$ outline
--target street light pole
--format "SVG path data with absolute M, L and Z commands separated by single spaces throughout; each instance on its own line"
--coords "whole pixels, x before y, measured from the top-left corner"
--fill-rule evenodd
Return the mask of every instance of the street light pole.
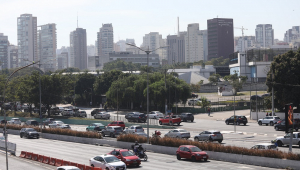
M 147 55 L 147 71 L 146 69 L 147 73 L 147 143 L 151 142 L 149 140 L 149 82 L 148 84 L 149 80 L 148 70 L 149 64 L 149 55 L 150 53 L 155 51 L 161 48 L 164 48 L 168 46 L 166 46 L 160 47 L 156 49 L 150 51 L 149 47 L 149 45 L 147 50 L 145 50 L 140 48 L 133 44 L 127 43 L 126 44 L 137 48 L 142 51 L 144 51 Z

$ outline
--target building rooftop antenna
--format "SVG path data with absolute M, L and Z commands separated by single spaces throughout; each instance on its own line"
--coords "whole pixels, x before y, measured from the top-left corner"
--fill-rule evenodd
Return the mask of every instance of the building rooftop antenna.
M 77 29 L 78 27 L 78 11 L 77 13 Z

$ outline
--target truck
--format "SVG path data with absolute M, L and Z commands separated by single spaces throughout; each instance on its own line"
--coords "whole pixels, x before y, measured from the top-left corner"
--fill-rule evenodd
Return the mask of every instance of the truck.
M 159 124 L 161 125 L 165 124 L 168 125 L 172 125 L 177 124 L 179 126 L 181 122 L 181 118 L 174 115 L 169 115 L 163 118 L 159 119 Z
M 281 147 L 285 145 L 289 145 L 290 143 L 290 137 L 291 133 L 287 133 L 286 135 L 281 137 L 277 137 L 273 142 L 277 142 L 278 146 Z M 292 146 L 293 145 L 298 145 L 300 148 L 300 132 L 293 132 Z

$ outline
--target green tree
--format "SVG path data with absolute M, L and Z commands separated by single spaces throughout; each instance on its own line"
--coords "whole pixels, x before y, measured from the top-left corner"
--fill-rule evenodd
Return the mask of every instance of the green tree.
M 117 59 L 117 60 L 109 62 L 104 64 L 103 70 L 106 71 L 118 70 L 123 71 L 135 71 L 139 70 L 140 66 L 141 65 L 136 63 L 134 64 L 131 62 L 126 62 L 120 59 Z
M 191 92 L 200 92 L 201 85 L 203 85 L 203 80 L 200 81 L 196 84 L 190 84 L 190 88 Z
M 221 76 L 218 74 L 214 74 L 210 76 L 208 80 L 209 80 L 210 83 L 214 85 L 218 85 L 218 82 L 221 80 L 219 80 Z
M 299 111 L 300 95 L 300 66 L 300 49 L 297 50 L 299 51 L 292 52 L 294 51 L 290 51 L 284 54 L 283 54 L 276 56 L 271 64 L 270 69 L 267 76 L 267 80 L 268 92 L 272 92 L 272 86 L 274 89 L 274 104 L 276 108 L 282 111 L 284 107 L 285 104 L 289 103 L 293 103 L 293 104 Z M 273 76 L 272 78 L 272 74 L 273 72 Z
M 113 82 L 117 80 L 120 77 L 125 76 L 125 74 L 118 70 L 111 70 L 113 71 L 103 72 L 105 73 L 97 77 L 93 86 L 95 94 L 100 95 L 105 94 L 111 86 Z
M 229 81 L 229 82 L 232 86 L 234 91 L 234 95 L 236 95 L 239 90 L 240 92 L 240 90 L 245 82 L 246 82 L 247 78 L 247 76 L 238 76 L 237 72 L 233 73 L 235 74 L 229 75 L 224 77 L 225 81 Z

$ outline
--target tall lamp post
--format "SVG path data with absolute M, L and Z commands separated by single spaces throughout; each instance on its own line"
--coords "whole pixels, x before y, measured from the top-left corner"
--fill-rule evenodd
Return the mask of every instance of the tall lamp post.
M 150 53 L 162 48 L 168 47 L 169 46 L 165 46 L 157 48 L 153 50 L 149 50 L 149 45 L 147 50 L 141 49 L 141 48 L 136 46 L 136 45 L 128 43 L 126 43 L 127 45 L 132 46 L 139 49 L 140 50 L 146 53 L 147 55 L 147 143 L 149 143 L 149 114 L 148 116 L 149 112 L 149 84 L 148 86 L 149 82 L 148 70 L 149 64 L 149 55 Z
M 25 66 L 23 67 L 21 67 L 16 70 L 8 77 L 4 87 L 3 94 L 3 103 L 5 103 L 5 91 L 8 83 L 10 79 L 14 74 L 20 70 L 21 70 L 35 64 L 39 62 L 40 61 L 34 62 L 33 60 L 33 63 Z M 6 170 L 8 170 L 8 162 L 7 147 L 7 136 L 6 123 L 7 125 L 6 117 L 6 113 L 4 109 L 3 108 L 4 114 L 4 123 L 5 121 L 4 128 L 5 144 L 6 161 Z

